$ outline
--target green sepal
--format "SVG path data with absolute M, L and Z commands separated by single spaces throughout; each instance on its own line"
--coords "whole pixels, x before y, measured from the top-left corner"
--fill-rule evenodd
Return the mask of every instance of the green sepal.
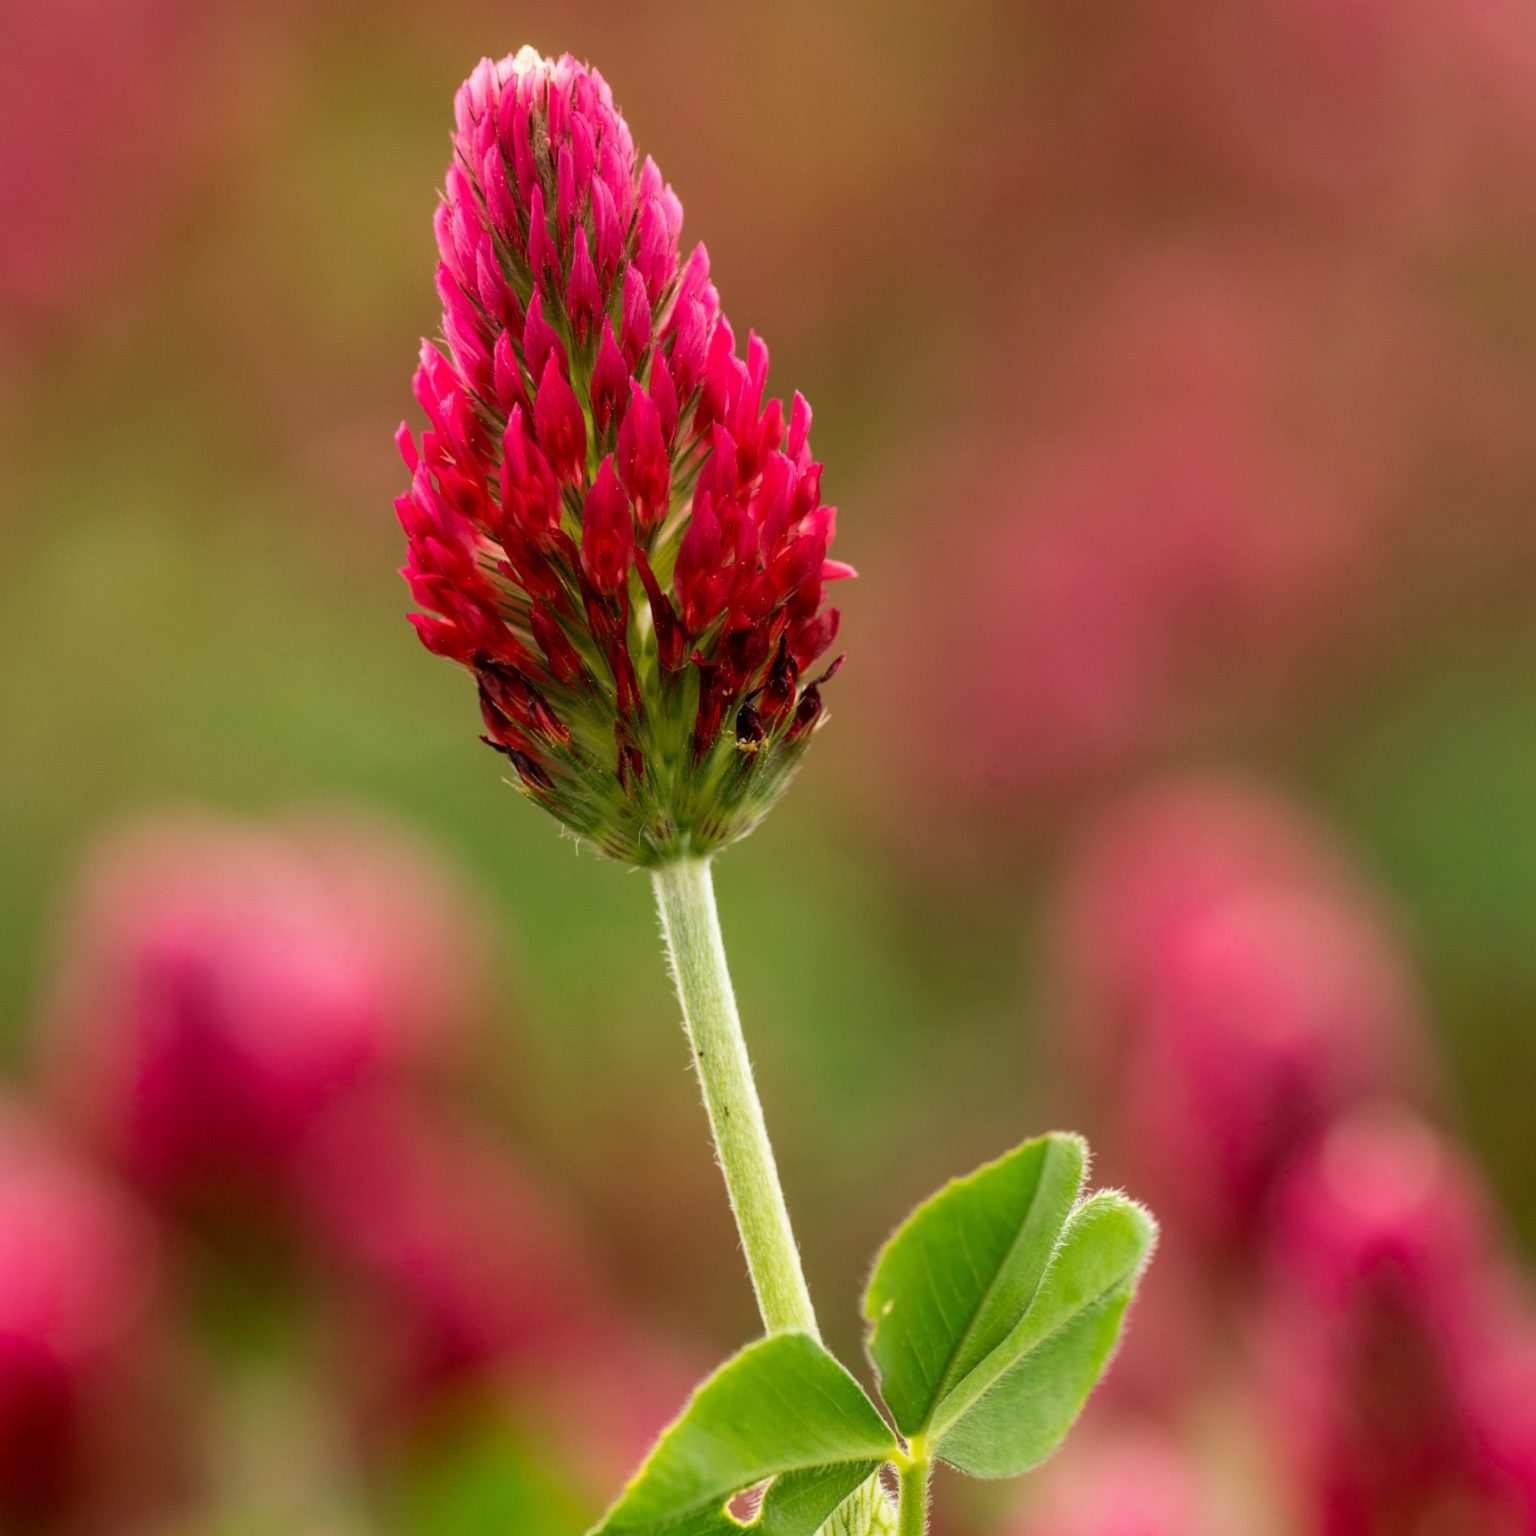
M 812 1536 L 847 1498 L 901 1448 L 891 1430 L 859 1384 L 816 1340 L 804 1333 L 780 1333 L 750 1345 L 712 1375 L 695 1392 L 681 1415 L 667 1430 L 613 1507 L 588 1536 L 738 1536 L 743 1524 L 726 1511 L 736 1494 L 770 1483 L 750 1528 L 764 1536 Z

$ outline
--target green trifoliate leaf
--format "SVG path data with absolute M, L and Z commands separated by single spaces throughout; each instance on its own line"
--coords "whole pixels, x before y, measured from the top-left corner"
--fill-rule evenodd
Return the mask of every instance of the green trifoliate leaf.
M 1036 1139 L 948 1186 L 917 1208 L 880 1253 L 864 1301 L 868 1351 L 879 1375 L 882 1394 L 900 1430 L 908 1436 L 923 1435 L 945 1412 L 950 1395 L 1001 1348 L 1029 1309 L 1082 1186 L 1087 1150 L 1080 1138 L 1057 1134 Z
M 1126 1309 L 1155 1242 L 1156 1225 L 1146 1210 L 1117 1193 L 1100 1193 L 1083 1204 L 1071 1217 L 1059 1248 L 1033 1302 L 1016 1328 L 950 1393 L 929 1432 L 929 1446 L 944 1462 L 980 1478 L 1016 1476 L 1043 1461 L 1065 1436 L 1109 1362 L 1120 1335 Z
M 820 1344 L 806 1334 L 784 1333 L 751 1344 L 699 1387 L 680 1417 L 668 1429 L 620 1498 L 590 1536 L 739 1536 L 742 1526 L 726 1510 L 734 1495 L 770 1482 L 752 1528 L 763 1536 L 813 1536 L 849 1496 L 900 1449 L 891 1430 L 857 1382 Z

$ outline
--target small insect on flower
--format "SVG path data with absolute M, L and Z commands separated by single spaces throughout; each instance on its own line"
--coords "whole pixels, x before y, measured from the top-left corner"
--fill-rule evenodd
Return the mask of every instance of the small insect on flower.
M 405 576 L 420 612 L 411 617 L 426 647 L 476 674 L 486 742 L 509 759 L 526 794 L 607 855 L 640 865 L 710 851 L 749 832 L 782 791 L 823 716 L 816 666 L 837 638 L 838 610 L 825 605 L 825 585 L 854 572 L 827 557 L 836 522 L 808 444 L 811 412 L 803 397 L 765 401 L 768 349 L 754 334 L 740 357 L 700 244 L 680 259 L 681 204 L 650 158 L 641 163 L 603 77 L 567 55 L 552 61 L 527 48 L 500 63 L 482 62 L 457 94 L 454 157 L 436 219 L 443 346 L 424 345 L 414 391 L 429 424 L 418 439 L 403 425 L 398 439 L 412 482 L 396 506 L 409 543 Z

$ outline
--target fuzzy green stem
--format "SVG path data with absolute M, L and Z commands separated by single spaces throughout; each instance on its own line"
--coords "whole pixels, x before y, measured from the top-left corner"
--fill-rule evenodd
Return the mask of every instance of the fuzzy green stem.
M 925 1536 L 927 1529 L 928 1503 L 928 1488 L 931 1470 L 931 1464 L 924 1455 L 904 1462 L 900 1468 L 897 1536 Z
M 819 1331 L 795 1242 L 743 1036 L 721 935 L 709 858 L 684 857 L 655 868 L 653 878 L 668 953 L 720 1162 L 765 1327 L 769 1333 L 799 1329 L 819 1338 Z

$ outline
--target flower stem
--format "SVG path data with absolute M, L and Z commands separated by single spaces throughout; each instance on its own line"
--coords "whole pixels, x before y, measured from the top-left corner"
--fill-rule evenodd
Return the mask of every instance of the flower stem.
M 718 1154 L 766 1331 L 801 1330 L 820 1337 L 745 1046 L 721 934 L 708 858 L 683 857 L 654 869 L 653 880 L 671 965 Z
M 899 1480 L 899 1502 L 897 1536 L 925 1536 L 927 1528 L 928 1500 L 928 1487 L 932 1465 L 925 1456 L 919 1456 L 906 1462 L 901 1466 Z

